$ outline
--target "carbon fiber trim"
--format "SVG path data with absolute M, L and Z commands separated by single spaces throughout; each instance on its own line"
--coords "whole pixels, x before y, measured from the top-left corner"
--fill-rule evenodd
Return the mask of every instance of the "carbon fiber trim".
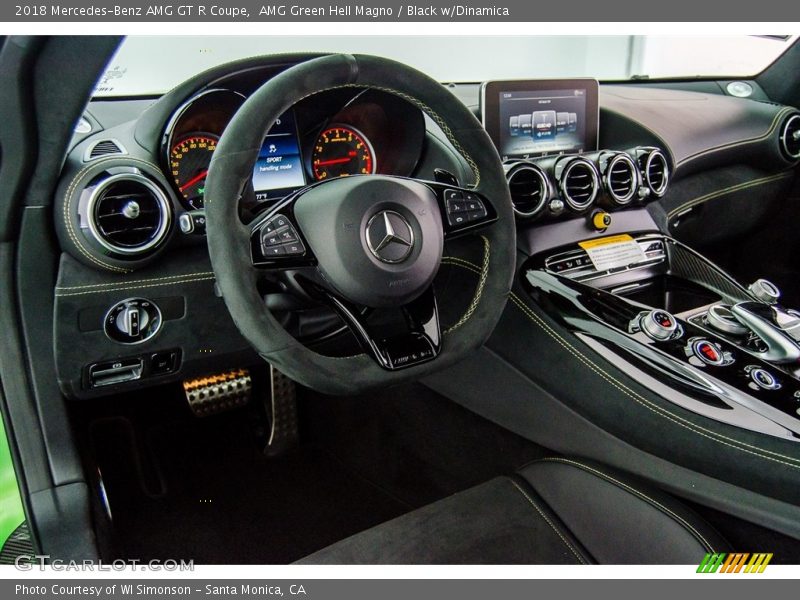
M 747 290 L 706 259 L 682 244 L 668 237 L 664 237 L 669 258 L 670 272 L 674 275 L 696 283 L 718 293 L 726 303 L 733 304 L 745 301 L 753 301 L 754 299 Z

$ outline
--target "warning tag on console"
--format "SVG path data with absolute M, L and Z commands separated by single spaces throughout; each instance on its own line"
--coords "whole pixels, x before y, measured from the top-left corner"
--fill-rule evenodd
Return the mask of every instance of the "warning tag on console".
M 646 255 L 640 246 L 629 234 L 618 235 L 580 242 L 579 245 L 584 249 L 597 271 L 604 271 L 626 267 L 646 260 Z

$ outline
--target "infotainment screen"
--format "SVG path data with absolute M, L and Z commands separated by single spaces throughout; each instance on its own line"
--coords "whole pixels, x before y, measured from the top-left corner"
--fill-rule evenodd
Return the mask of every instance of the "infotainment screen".
M 253 186 L 258 200 L 265 200 L 283 197 L 295 190 L 303 187 L 306 183 L 296 126 L 293 112 L 290 110 L 283 114 L 271 128 L 265 138 L 254 168 L 253 177 Z
M 572 79 L 568 80 L 523 80 L 486 82 L 482 87 L 481 104 L 483 124 L 503 159 L 516 158 L 528 158 L 552 154 L 569 154 L 596 150 L 598 133 L 598 82 L 592 79 Z

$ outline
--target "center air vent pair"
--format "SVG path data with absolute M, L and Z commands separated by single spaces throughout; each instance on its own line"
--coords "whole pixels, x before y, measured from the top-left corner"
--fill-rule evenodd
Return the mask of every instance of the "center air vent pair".
M 78 170 L 73 179 L 65 178 L 59 191 L 60 210 L 56 212 L 58 233 L 64 248 L 75 251 L 70 253 L 91 266 L 102 267 L 112 271 L 126 271 L 139 266 L 163 248 L 173 229 L 174 207 L 162 175 L 147 163 L 129 157 L 97 160 L 92 166 Z
M 666 190 L 669 176 L 668 163 L 663 153 L 657 148 L 637 147 L 627 152 L 605 151 L 584 155 L 549 157 L 515 162 L 506 164 L 506 174 L 516 215 L 521 218 L 531 218 L 547 214 L 555 216 L 567 211 L 574 213 L 584 213 L 597 203 L 609 208 L 621 208 L 640 200 L 662 197 Z

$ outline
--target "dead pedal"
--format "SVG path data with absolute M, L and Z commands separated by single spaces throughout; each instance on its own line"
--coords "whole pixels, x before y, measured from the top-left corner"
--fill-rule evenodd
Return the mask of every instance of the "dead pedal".
M 297 396 L 295 382 L 270 364 L 270 400 L 266 407 L 269 420 L 269 436 L 264 452 L 268 456 L 276 456 L 281 455 L 297 446 L 299 435 L 297 411 Z
M 252 381 L 249 371 L 244 368 L 184 381 L 183 386 L 185 396 L 190 408 L 196 417 L 204 417 L 216 414 L 242 406 L 249 402 L 252 391 Z

